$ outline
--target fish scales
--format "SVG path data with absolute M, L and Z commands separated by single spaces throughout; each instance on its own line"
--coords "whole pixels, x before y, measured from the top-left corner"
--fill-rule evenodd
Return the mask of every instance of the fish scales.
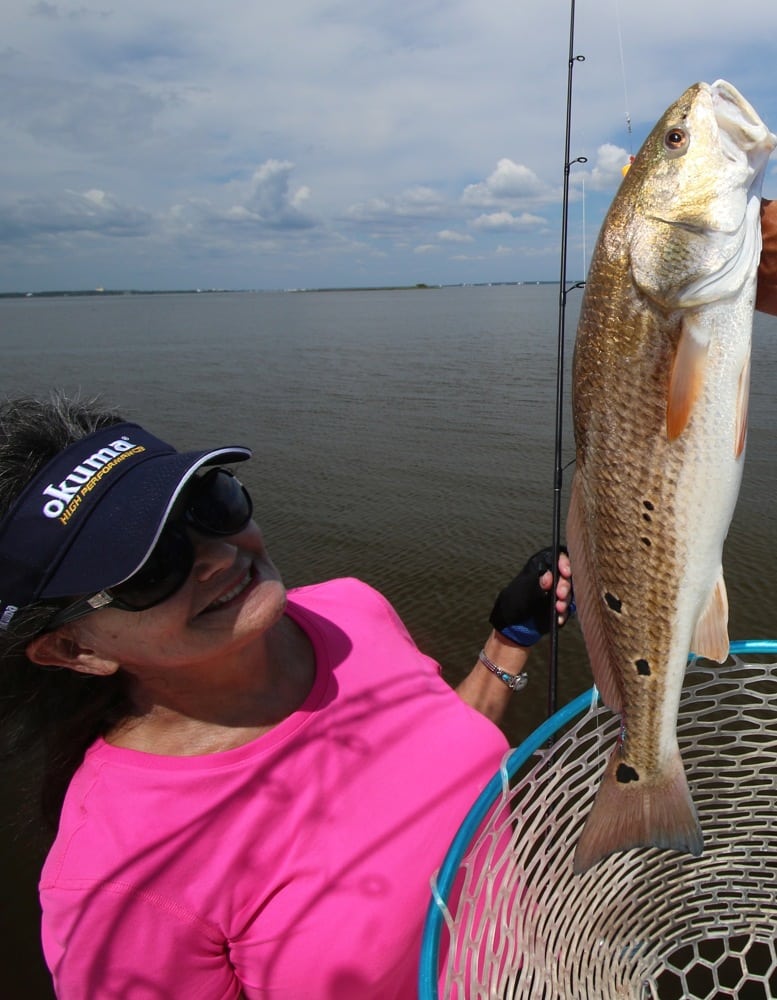
M 651 381 L 662 385 L 667 380 L 677 338 L 676 331 L 656 317 L 655 327 L 664 335 L 650 357 L 635 357 L 627 379 L 612 385 L 614 366 L 595 362 L 583 370 L 584 356 L 579 353 L 580 377 L 593 402 L 575 408 L 589 414 L 589 425 L 582 437 L 617 434 L 618 440 L 596 465 L 596 480 L 584 480 L 583 490 L 596 492 L 582 503 L 587 508 L 597 505 L 599 530 L 592 548 L 592 558 L 598 567 L 604 593 L 620 604 L 620 611 L 604 618 L 603 627 L 609 644 L 628 663 L 643 659 L 649 665 L 668 661 L 670 650 L 672 596 L 678 585 L 677 563 L 686 558 L 672 518 L 663 518 L 665 485 L 678 477 L 682 461 L 680 449 L 668 449 L 662 432 L 667 414 L 658 393 L 646 397 L 642 386 Z M 623 703 L 640 722 L 632 728 L 624 706 L 624 729 L 629 749 L 643 757 L 651 767 L 659 766 L 655 756 L 658 747 L 656 714 L 662 692 L 647 691 L 636 669 L 623 675 Z M 635 297 L 628 314 L 620 311 L 618 336 L 603 349 L 618 352 L 628 349 L 631 334 L 638 340 L 651 306 Z M 589 318 L 598 329 L 603 318 L 593 302 Z M 593 295 L 610 282 L 592 282 Z M 612 406 L 623 412 L 614 428 Z M 605 309 L 614 300 L 608 295 L 602 305 Z M 639 419 L 624 419 L 623 414 L 638 415 Z M 647 634 L 644 626 L 647 619 L 651 626 Z
M 587 279 L 573 361 L 573 410 L 577 456 L 567 530 L 580 621 L 596 681 L 605 702 L 622 716 L 621 732 L 577 847 L 574 870 L 581 872 L 612 851 L 650 845 L 701 853 L 702 839 L 674 733 L 689 649 L 722 661 L 728 652 L 727 601 L 722 573 L 722 548 L 739 490 L 744 452 L 751 325 L 760 241 L 758 208 L 763 170 L 776 139 L 730 83 L 690 87 L 666 112 L 644 144 L 624 180 L 602 228 Z

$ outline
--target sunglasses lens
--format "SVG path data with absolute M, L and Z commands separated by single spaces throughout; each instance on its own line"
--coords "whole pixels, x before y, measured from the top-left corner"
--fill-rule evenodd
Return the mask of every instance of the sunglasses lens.
M 173 515 L 164 527 L 154 548 L 141 568 L 123 583 L 106 589 L 115 607 L 130 611 L 142 611 L 165 601 L 181 588 L 191 572 L 195 557 L 194 546 L 187 532 L 186 524 L 210 536 L 229 536 L 242 531 L 251 519 L 253 506 L 249 493 L 235 477 L 225 469 L 215 468 L 192 481 L 182 501 L 187 506 L 183 514 Z M 55 617 L 50 627 L 94 610 L 97 606 L 84 598 L 65 608 L 64 613 Z
M 241 532 L 251 519 L 253 508 L 250 496 L 238 479 L 224 469 L 216 468 L 194 482 L 184 519 L 194 527 L 210 535 L 226 536 Z
M 156 545 L 144 565 L 128 580 L 109 589 L 118 606 L 130 610 L 144 610 L 164 601 L 179 589 L 188 577 L 194 563 L 194 552 L 192 544 L 185 530 L 175 525 L 167 525 L 163 530 Z

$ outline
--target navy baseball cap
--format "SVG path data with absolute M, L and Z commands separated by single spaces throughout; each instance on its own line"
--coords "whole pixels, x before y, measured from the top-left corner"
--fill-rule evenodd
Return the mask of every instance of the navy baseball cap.
M 35 602 L 96 592 L 117 585 L 132 576 L 148 558 L 182 488 L 201 466 L 243 461 L 251 457 L 251 450 L 241 446 L 182 453 L 134 423 L 118 423 L 90 434 L 59 453 L 30 482 L 0 523 L 0 631 L 7 629 L 17 611 Z

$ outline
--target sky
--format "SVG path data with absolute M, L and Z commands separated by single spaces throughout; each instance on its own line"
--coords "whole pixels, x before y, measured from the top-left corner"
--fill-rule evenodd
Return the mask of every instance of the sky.
M 4 0 L 0 52 L 0 292 L 89 289 L 270 289 L 559 280 L 570 36 L 570 0 L 174 0 Z M 570 162 L 569 193 L 567 275 L 580 279 L 624 166 L 668 105 L 696 80 L 729 79 L 777 132 L 777 3 L 773 0 L 649 0 L 577 0 L 572 81 Z M 777 153 L 765 179 L 764 195 L 777 198 Z

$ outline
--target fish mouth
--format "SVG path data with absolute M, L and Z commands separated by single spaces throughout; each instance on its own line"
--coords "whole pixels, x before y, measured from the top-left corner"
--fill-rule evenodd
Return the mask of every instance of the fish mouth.
M 702 225 L 671 219 L 671 225 L 682 227 L 694 234 L 714 233 L 718 239 L 732 239 L 734 243 L 718 268 L 705 274 L 684 289 L 674 305 L 685 308 L 701 305 L 715 297 L 723 297 L 736 294 L 741 287 L 743 275 L 758 258 L 761 249 L 759 217 L 761 184 L 769 156 L 777 144 L 777 138 L 766 126 L 750 103 L 732 84 L 720 79 L 710 85 L 703 85 L 710 98 L 717 126 L 720 152 L 735 165 L 735 170 L 742 180 L 745 196 L 741 211 L 732 216 L 724 214 L 713 226 L 706 219 Z
M 717 123 L 725 140 L 724 149 L 733 160 L 745 152 L 754 170 L 759 170 L 777 144 L 777 137 L 769 130 L 753 107 L 737 89 L 727 81 L 719 79 L 709 87 L 710 94 Z

